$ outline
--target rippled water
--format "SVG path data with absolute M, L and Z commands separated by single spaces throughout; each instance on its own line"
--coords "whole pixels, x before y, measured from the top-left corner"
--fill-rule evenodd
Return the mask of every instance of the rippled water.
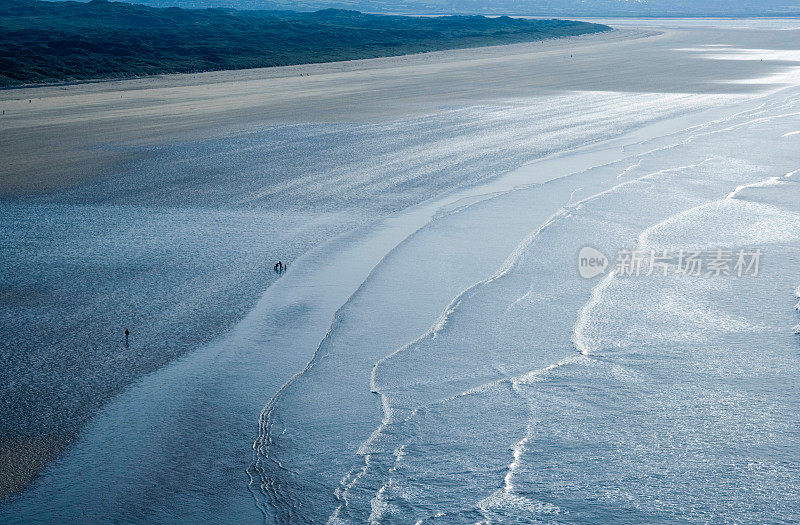
M 797 183 L 796 143 L 786 134 L 800 125 L 800 97 L 779 96 L 758 107 L 671 136 L 630 146 L 623 159 L 563 179 L 505 194 L 444 219 L 441 229 L 481 223 L 490 215 L 502 225 L 503 212 L 513 209 L 540 227 L 516 234 L 522 239 L 494 276 L 477 281 L 440 310 L 441 318 L 420 338 L 397 344 L 390 316 L 380 314 L 387 288 L 379 272 L 339 314 L 312 367 L 287 386 L 269 408 L 260 449 L 266 503 L 279 521 L 390 522 L 674 522 L 736 521 L 745 515 L 755 521 L 790 522 L 798 519 L 800 411 L 793 379 L 799 373 L 794 293 L 799 280 L 800 187 Z M 765 254 L 758 276 L 691 277 L 686 275 L 579 278 L 575 256 L 587 244 L 611 255 L 622 249 L 761 249 Z M 549 217 L 536 216 L 535 203 L 566 203 Z M 440 234 L 436 228 L 417 235 L 420 248 Z M 374 400 L 370 404 L 363 386 L 369 380 Z
M 361 523 L 702 522 L 793 522 L 798 520 L 800 403 L 793 380 L 797 377 L 800 196 L 797 189 L 800 93 L 795 87 L 773 94 L 730 96 L 580 92 L 490 106 L 444 109 L 431 115 L 378 123 L 280 126 L 144 151 L 129 166 L 71 190 L 0 203 L 1 281 L 0 340 L 0 438 L 61 434 L 76 442 L 24 493 L 0 504 L 0 521 Z M 576 258 L 583 246 L 592 246 L 612 258 L 621 250 L 760 249 L 764 255 L 759 275 L 707 277 L 675 275 L 579 278 Z M 279 280 L 270 270 L 276 258 L 290 261 L 290 271 Z M 132 345 L 123 347 L 121 328 L 131 327 Z
M 253 307 L 260 294 L 276 277 L 271 270 L 276 260 L 293 261 L 313 247 L 414 204 L 459 187 L 468 187 L 542 155 L 602 139 L 716 100 L 712 97 L 584 94 L 576 106 L 574 97 L 552 97 L 546 106 L 454 108 L 428 116 L 375 124 L 276 126 L 206 141 L 173 145 L 135 152 L 138 159 L 100 179 L 55 192 L 0 202 L 0 328 L 7 336 L 0 340 L 0 438 L 53 435 L 69 438 L 105 401 L 136 379 L 224 332 Z M 131 330 L 131 347 L 124 348 L 124 328 Z M 655 101 L 670 100 L 662 107 Z

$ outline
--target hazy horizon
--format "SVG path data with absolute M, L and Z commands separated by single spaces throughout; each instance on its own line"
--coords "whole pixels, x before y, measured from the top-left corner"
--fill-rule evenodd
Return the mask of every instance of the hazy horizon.
M 529 0 L 522 2 L 511 0 L 411 0 L 399 4 L 382 0 L 121 0 L 126 2 L 158 7 L 208 8 L 215 7 L 246 9 L 316 10 L 329 8 L 346 9 L 378 13 L 459 14 L 477 14 L 494 15 L 498 14 L 544 16 L 623 16 L 646 17 L 717 16 L 800 16 L 800 6 L 785 0 L 766 0 L 756 4 L 742 0 L 709 0 L 698 2 L 691 2 L 683 0 L 643 0 L 632 2 L 625 0 Z

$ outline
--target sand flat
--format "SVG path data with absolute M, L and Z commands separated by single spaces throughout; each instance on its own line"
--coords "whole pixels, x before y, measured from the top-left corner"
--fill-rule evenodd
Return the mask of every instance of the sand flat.
M 653 111 L 652 120 L 677 97 L 702 106 L 708 95 L 755 104 L 760 94 L 788 85 L 796 54 L 796 34 L 701 28 L 645 28 L 563 40 L 313 66 L 169 76 L 133 80 L 11 90 L 0 93 L 5 113 L 0 141 L 7 159 L 2 168 L 2 194 L 16 194 L 66 185 L 76 180 L 109 173 L 116 162 L 147 153 L 141 146 L 218 138 L 253 128 L 292 123 L 375 123 L 435 113 L 443 108 L 488 105 L 519 109 L 523 114 L 533 106 L 555 103 L 603 116 L 615 112 L 638 118 L 637 109 Z M 131 479 L 163 484 L 152 491 L 163 498 L 173 498 L 172 477 L 159 475 L 180 468 L 188 480 L 197 456 L 209 461 L 233 457 L 233 451 L 215 455 L 206 450 L 215 430 L 226 428 L 229 448 L 248 451 L 257 411 L 275 390 L 307 361 L 300 351 L 276 368 L 274 359 L 287 347 L 261 340 L 263 317 L 285 332 L 286 316 L 298 323 L 297 332 L 306 334 L 308 356 L 317 346 L 336 307 L 354 291 L 350 289 L 333 298 L 320 284 L 315 296 L 301 304 L 293 298 L 280 306 L 293 315 L 255 312 L 241 342 L 223 339 L 200 354 L 202 379 L 192 374 L 196 370 L 179 361 L 152 380 L 159 388 L 134 387 L 101 413 L 64 462 L 45 470 L 49 479 L 60 476 L 61 469 L 92 472 L 83 466 L 98 462 L 110 469 L 106 477 L 82 481 L 103 485 L 120 471 L 111 460 L 119 451 L 105 449 L 108 437 L 122 427 L 132 429 L 124 436 L 155 436 L 173 445 L 155 453 L 149 441 L 125 448 L 138 471 Z M 591 141 L 584 124 L 549 109 L 548 128 Z M 92 507 L 99 517 L 110 518 L 137 511 L 125 505 L 142 486 L 117 484 L 119 508 Z M 242 480 L 247 458 L 238 457 L 224 480 L 203 480 L 207 484 L 231 487 Z M 333 242 L 329 256 L 308 266 L 320 283 L 328 283 L 331 258 L 342 250 Z M 394 240 L 375 252 L 350 285 L 356 288 L 380 257 L 394 245 Z M 210 406 L 195 406 L 196 391 L 225 387 L 232 394 L 205 400 Z M 94 491 L 78 489 L 78 494 L 63 496 L 78 516 Z M 176 425 L 152 428 L 153 419 L 141 407 L 162 407 L 164 420 Z M 222 360 L 235 358 L 242 371 L 233 378 L 214 360 L 222 355 Z M 592 168 L 593 164 L 577 167 L 573 150 L 563 155 L 564 173 Z M 164 231 L 174 222 L 169 215 L 158 225 L 143 221 L 139 232 Z M 763 58 L 756 52 L 739 52 L 736 60 L 719 60 L 718 49 L 763 50 Z M 165 387 L 186 391 L 173 406 L 164 404 Z M 564 189 L 563 199 L 546 201 L 557 207 L 583 188 L 577 183 Z M 265 346 L 258 356 L 270 355 L 269 366 L 252 362 L 255 341 Z M 619 156 L 619 145 L 635 148 L 642 137 L 634 133 L 609 152 Z M 319 334 L 309 333 L 300 322 L 312 316 L 319 322 Z M 171 513 L 175 502 L 150 503 L 136 500 L 136 505 L 157 507 Z M 682 128 L 695 122 L 697 107 L 679 118 Z M 505 189 L 536 180 L 528 170 Z M 668 131 L 650 129 L 646 137 L 657 144 Z M 189 461 L 172 465 L 186 450 L 201 451 Z M 237 505 L 249 502 L 245 487 L 238 486 Z M 410 150 L 414 154 L 442 145 L 426 143 Z M 250 217 L 229 227 L 239 236 Z M 233 410 L 215 410 L 213 403 L 229 403 Z M 403 150 L 403 158 L 386 161 L 400 163 L 414 159 Z M 238 405 L 242 392 L 247 392 L 245 409 Z M 620 173 L 635 171 L 639 163 L 633 162 Z M 64 189 L 74 200 L 81 189 Z M 27 509 L 38 513 L 40 502 L 33 502 Z M 233 505 L 228 509 L 237 519 L 241 510 Z M 122 213 L 113 209 L 104 224 Z M 389 319 L 403 318 L 401 313 L 387 312 Z M 195 217 L 183 214 L 179 218 L 190 224 Z M 342 176 L 334 170 L 320 178 Z M 717 110 L 716 118 L 734 109 Z M 196 434 L 198 424 L 209 432 Z M 470 268 L 481 273 L 495 268 Z M 796 126 L 780 130 L 790 135 Z M 285 191 L 294 180 L 280 184 Z M 263 238 L 275 235 L 265 228 Z M 607 180 L 618 183 L 615 172 Z M 453 142 L 444 144 L 452 154 Z M 673 169 L 671 157 L 664 164 Z M 714 120 L 706 115 L 699 122 Z
M 707 28 L 650 30 L 625 28 L 602 34 L 529 43 L 326 64 L 165 76 L 117 81 L 12 89 L 0 92 L 0 107 L 6 111 L 0 122 L 0 146 L 5 156 L 0 172 L 0 195 L 54 188 L 103 173 L 126 156 L 126 147 L 221 135 L 233 130 L 286 122 L 353 122 L 428 113 L 445 106 L 510 102 L 531 97 L 574 90 L 694 93 L 743 93 L 765 87 L 734 81 L 771 74 L 785 65 L 786 60 L 728 64 L 676 49 L 694 45 L 721 44 L 742 45 L 744 32 L 714 30 Z M 786 31 L 782 47 L 792 40 L 794 32 Z

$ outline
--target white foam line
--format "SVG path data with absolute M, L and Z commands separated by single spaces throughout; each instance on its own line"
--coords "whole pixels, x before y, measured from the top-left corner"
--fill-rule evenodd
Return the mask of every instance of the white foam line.
M 739 193 L 747 189 L 759 187 L 764 187 L 774 185 L 782 180 L 783 177 L 771 177 L 771 178 L 753 183 L 738 186 L 731 192 L 726 196 L 726 199 L 736 199 Z
M 383 484 L 380 488 L 370 503 L 371 507 L 371 512 L 367 522 L 371 525 L 376 525 L 380 524 L 382 518 L 386 508 L 385 498 L 384 495 L 388 487 L 388 484 Z
M 512 460 L 507 467 L 502 489 L 481 501 L 477 505 L 486 518 L 487 501 L 499 493 L 506 497 L 513 496 L 519 500 L 519 495 L 515 495 L 516 489 L 513 479 L 521 464 L 522 457 L 526 450 L 526 445 L 531 441 L 533 434 L 533 426 L 530 421 L 526 426 L 526 430 L 524 436 L 512 445 Z M 511 383 L 514 393 L 519 393 L 519 387 L 523 385 L 529 385 L 535 380 L 540 380 L 549 372 L 566 365 L 575 363 L 588 357 L 581 354 L 573 354 L 555 363 L 540 369 L 530 371 L 510 379 L 505 379 L 485 384 L 442 401 L 443 402 L 459 397 L 484 390 L 501 383 Z M 488 518 L 478 523 L 492 523 Z
M 739 193 L 744 190 L 753 188 L 775 186 L 787 182 L 796 182 L 791 178 L 800 171 L 799 169 L 787 173 L 781 176 L 772 177 L 752 183 L 738 186 L 730 193 L 725 197 L 728 199 L 736 199 Z
M 334 525 L 342 522 L 340 515 L 343 508 L 349 507 L 348 495 L 350 490 L 368 470 L 371 464 L 371 455 L 366 454 L 363 467 L 354 476 L 352 470 L 345 475 L 340 482 L 340 486 L 335 490 L 334 494 L 336 498 L 340 503 L 334 511 L 327 521 L 327 525 Z
M 577 351 L 582 355 L 586 356 L 591 355 L 590 346 L 584 335 L 588 327 L 592 310 L 600 303 L 603 293 L 611 284 L 615 276 L 613 271 L 607 274 L 596 287 L 592 289 L 589 300 L 583 305 L 579 311 L 576 322 L 573 326 L 573 343 Z
M 359 448 L 359 453 L 364 453 L 374 440 L 381 435 L 387 426 L 392 423 L 391 417 L 392 410 L 387 396 L 381 392 L 377 382 L 377 372 L 381 365 L 401 353 L 418 344 L 427 338 L 435 338 L 445 327 L 450 317 L 456 310 L 465 296 L 480 287 L 500 279 L 509 274 L 524 252 L 543 231 L 555 223 L 558 219 L 569 216 L 573 210 L 577 210 L 584 204 L 616 190 L 621 187 L 638 182 L 644 179 L 666 173 L 697 167 L 714 159 L 710 157 L 698 163 L 684 166 L 660 170 L 624 182 L 576 202 L 573 206 L 563 208 L 554 214 L 539 228 L 535 230 L 519 243 L 496 273 L 488 278 L 477 282 L 470 286 L 455 297 L 430 329 L 419 337 L 378 360 L 372 368 L 370 379 L 370 387 L 372 392 L 381 396 L 384 413 L 381 423 L 370 436 Z M 507 380 L 498 381 L 477 387 L 457 396 L 467 395 L 478 391 L 488 385 L 501 384 Z M 550 367 L 561 366 L 561 362 Z
M 787 133 L 783 135 L 782 134 L 782 138 L 791 137 L 791 136 L 800 135 L 800 131 L 795 131 L 793 132 Z
M 359 447 L 358 453 L 367 457 L 366 450 L 383 432 L 392 421 L 393 410 L 387 396 L 380 391 L 377 380 L 377 373 L 380 366 L 397 355 L 418 344 L 428 337 L 435 338 L 445 327 L 451 315 L 456 311 L 464 297 L 477 288 L 502 278 L 510 272 L 525 250 L 544 230 L 561 218 L 569 216 L 571 211 L 579 209 L 584 204 L 627 185 L 661 174 L 697 167 L 716 158 L 711 157 L 695 164 L 660 170 L 619 184 L 577 202 L 571 207 L 567 206 L 554 214 L 539 228 L 530 234 L 518 244 L 497 272 L 488 278 L 475 283 L 458 294 L 450 303 L 429 330 L 417 338 L 380 359 L 374 365 L 370 374 L 370 391 L 380 396 L 383 413 L 381 423 Z M 674 148 L 691 142 L 700 136 L 706 136 L 732 130 L 746 124 L 766 121 L 785 116 L 792 116 L 800 113 L 751 120 L 745 123 L 697 135 L 692 135 L 676 143 L 631 156 L 640 158 L 656 152 Z M 727 117 L 675 132 L 674 136 L 694 128 L 703 129 L 719 123 L 729 122 L 739 116 L 749 113 L 757 114 L 766 112 L 764 103 L 755 108 L 743 111 Z M 588 349 L 581 340 L 581 336 L 573 335 L 576 348 L 582 356 L 589 356 Z M 499 384 L 507 380 L 499 380 L 462 393 L 457 396 L 468 395 L 488 386 Z M 587 317 L 590 308 L 588 303 L 581 310 Z M 588 171 L 583 170 L 563 176 L 567 177 Z M 559 362 L 544 370 L 549 370 L 564 363 Z M 359 478 L 366 473 L 366 469 L 359 469 L 360 473 Z M 618 160 L 602 165 L 606 166 L 619 162 Z M 341 510 L 341 506 L 333 513 L 337 515 Z M 599 294 L 601 290 L 593 290 L 593 296 L 595 291 Z M 418 410 L 414 409 L 409 418 Z M 353 486 L 352 482 L 345 492 Z
M 516 489 L 513 482 L 514 477 L 521 464 L 521 458 L 525 451 L 527 445 L 532 438 L 533 431 L 533 427 L 530 421 L 526 427 L 525 435 L 511 446 L 512 454 L 512 461 L 508 466 L 503 482 L 503 492 L 508 495 L 514 494 Z M 518 392 L 519 386 L 529 384 L 532 379 L 539 379 L 547 373 L 555 369 L 577 361 L 577 356 L 572 355 L 556 363 L 541 369 L 525 373 L 510 380 L 514 391 Z
M 571 192 L 568 200 L 566 204 L 567 205 L 569 205 L 573 198 L 575 194 L 584 188 L 580 187 Z
M 795 291 L 795 295 L 798 299 L 798 303 L 794 306 L 796 311 L 800 311 L 800 286 L 798 286 Z M 800 334 L 800 324 L 799 324 L 795 326 L 793 330 L 795 334 Z
M 641 166 L 642 162 L 643 162 L 643 158 L 640 156 L 639 160 L 636 163 L 629 166 L 618 175 L 617 174 L 617 178 L 621 178 L 623 177 L 633 170 Z
M 573 343 L 578 351 L 584 355 L 591 355 L 589 344 L 584 335 L 589 323 L 591 311 L 601 302 L 603 292 L 613 283 L 615 275 L 613 271 L 604 277 L 598 285 L 592 289 L 589 300 L 579 311 L 578 318 L 573 328 Z M 695 212 L 701 209 L 712 206 L 722 201 L 720 200 L 713 200 L 677 213 L 664 219 L 642 231 L 637 238 L 637 247 L 647 246 L 650 235 L 659 228 L 681 217 Z M 771 177 L 767 179 L 736 187 L 733 191 L 726 195 L 722 200 L 733 199 L 743 190 L 748 188 L 763 187 L 782 182 L 800 171 L 799 169 L 778 177 Z M 692 167 L 692 165 L 684 167 L 661 171 L 665 172 Z M 694 165 L 695 167 L 713 159 L 713 157 Z
M 709 128 L 714 125 L 726 123 L 744 115 L 753 116 L 766 113 L 771 110 L 790 107 L 794 107 L 794 99 L 790 96 L 786 96 L 782 102 L 769 108 L 765 102 L 755 108 L 741 111 L 725 117 L 677 131 L 665 137 L 669 137 L 687 133 L 689 136 L 675 143 L 653 149 L 637 156 L 644 157 L 659 152 L 661 152 L 688 144 L 699 138 L 708 136 L 733 130 L 739 127 L 753 123 L 758 123 L 786 116 L 794 116 L 799 113 L 782 114 L 751 120 L 731 126 L 702 133 L 694 133 L 697 131 Z M 638 142 L 636 145 L 642 145 L 653 139 Z M 623 151 L 627 150 L 629 146 L 624 146 Z

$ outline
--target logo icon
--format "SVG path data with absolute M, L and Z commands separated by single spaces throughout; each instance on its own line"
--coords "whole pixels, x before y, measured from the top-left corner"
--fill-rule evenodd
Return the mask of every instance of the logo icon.
M 578 255 L 578 267 L 579 273 L 582 278 L 589 279 L 593 278 L 603 273 L 608 266 L 608 260 L 604 254 L 596 249 L 588 246 L 581 249 Z

